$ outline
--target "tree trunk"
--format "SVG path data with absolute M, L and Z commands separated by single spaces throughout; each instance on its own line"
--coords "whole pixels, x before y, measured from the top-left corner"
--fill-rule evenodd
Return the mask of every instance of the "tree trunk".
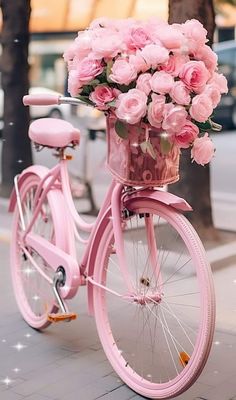
M 14 176 L 32 163 L 32 157 L 30 141 L 28 137 L 29 117 L 29 108 L 23 106 L 22 99 L 23 95 L 28 93 L 29 86 L 28 69 L 29 69 L 28 60 L 29 29 L 30 7 L 30 0 L 16 0 L 12 1 L 6 0 L 1 0 L 0 5 L 2 10 L 3 22 L 1 37 L 2 47 L 1 65 L 2 79 L 2 86 L 4 93 L 4 113 L 3 122 L 4 120 L 2 155 L 2 181 L 0 191 L 0 195 L 6 197 L 8 196 L 12 187 Z
M 193 208 L 194 212 L 190 213 L 188 217 L 199 233 L 202 238 L 216 238 L 217 234 L 213 224 L 210 190 L 210 169 L 209 165 L 202 167 L 195 163 L 191 163 L 190 154 L 190 149 L 186 150 L 182 149 L 181 155 L 180 172 L 180 181 L 177 183 L 169 186 L 170 191 L 185 198 L 189 202 Z M 201 22 L 208 32 L 208 44 L 212 45 L 215 26 L 215 15 L 212 0 L 169 0 L 169 23 L 182 23 L 189 19 L 195 18 Z

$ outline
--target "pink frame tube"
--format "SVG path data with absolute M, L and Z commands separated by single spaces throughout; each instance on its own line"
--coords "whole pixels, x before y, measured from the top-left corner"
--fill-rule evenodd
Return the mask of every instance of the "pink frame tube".
M 24 240 L 27 234 L 30 232 L 33 225 L 37 217 L 43 202 L 44 201 L 47 194 L 56 180 L 59 176 L 60 170 L 60 165 L 56 165 L 52 170 L 50 170 L 48 174 L 43 178 L 38 187 L 35 196 L 35 205 L 40 197 L 39 201 L 34 211 L 33 217 L 24 234 L 23 239 Z M 47 183 L 45 182 L 50 178 L 52 179 Z M 43 194 L 40 196 L 40 194 L 43 189 Z

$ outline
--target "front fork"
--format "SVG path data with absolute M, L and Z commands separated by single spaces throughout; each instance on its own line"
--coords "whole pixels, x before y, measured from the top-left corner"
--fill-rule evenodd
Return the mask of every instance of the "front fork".
M 124 241 L 123 224 L 123 220 L 124 216 L 121 214 L 127 212 L 127 217 L 129 217 L 129 210 L 123 210 L 123 204 L 122 193 L 123 185 L 118 184 L 114 189 L 112 195 L 111 202 L 112 218 L 113 228 L 115 243 L 115 247 L 119 264 L 120 269 L 127 287 L 128 293 L 134 293 L 134 289 L 132 281 L 130 276 L 129 269 L 127 263 L 128 262 L 127 257 L 125 254 Z M 156 276 L 158 283 L 158 290 L 160 293 L 162 286 L 162 280 L 159 262 L 158 257 L 158 253 L 155 234 L 155 228 L 153 222 L 153 218 L 151 214 L 147 215 L 144 214 L 145 228 L 145 232 L 146 236 L 149 255 L 149 261 L 151 265 L 153 271 L 152 272 Z M 140 277 L 140 279 L 149 279 L 146 277 Z M 145 283 L 148 285 L 148 282 Z
M 123 184 L 117 184 L 114 189 L 112 193 L 111 202 L 111 210 L 114 238 L 115 248 L 117 256 L 120 269 L 127 287 L 128 293 L 133 293 L 134 290 L 127 265 L 127 261 L 125 255 L 124 243 L 124 239 L 122 225 L 122 194 Z
M 157 279 L 158 285 L 158 289 L 161 293 L 162 289 L 162 284 L 163 284 L 160 265 L 159 262 L 157 243 L 155 233 L 155 229 L 153 219 L 153 217 L 150 213 L 149 216 L 145 215 L 145 223 L 147 239 L 147 243 L 150 256 L 149 255 L 151 265 L 153 270 L 153 274 L 155 274 Z

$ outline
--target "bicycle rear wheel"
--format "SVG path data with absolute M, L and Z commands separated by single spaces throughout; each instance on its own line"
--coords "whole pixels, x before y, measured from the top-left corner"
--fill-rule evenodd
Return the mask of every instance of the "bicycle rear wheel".
M 24 245 L 22 242 L 23 229 L 18 208 L 16 203 L 14 212 L 11 245 L 11 272 L 14 291 L 17 304 L 25 321 L 32 327 L 36 329 L 45 329 L 50 323 L 47 318 L 48 314 L 58 312 L 58 307 L 52 289 L 52 285 L 42 276 L 32 262 L 35 262 L 40 270 L 52 281 L 53 280 L 54 272 L 48 264 L 32 249 L 27 247 L 26 251 L 30 254 L 30 258 L 23 249 Z M 32 232 L 45 238 L 62 249 L 65 249 L 65 243 L 66 227 L 61 220 L 64 214 L 61 201 L 62 197 L 58 190 L 53 190 L 48 193 L 44 201 L 40 212 L 32 228 Z M 27 229 L 33 215 L 35 194 L 40 182 L 40 178 L 35 174 L 30 174 L 24 181 L 20 189 L 20 195 L 24 221 Z
M 114 369 L 124 382 L 141 395 L 155 399 L 171 398 L 180 394 L 191 386 L 200 374 L 206 362 L 211 347 L 215 320 L 215 300 L 211 272 L 200 240 L 193 228 L 183 215 L 172 208 L 151 200 L 134 200 L 129 203 L 129 216 L 123 220 L 124 229 L 123 233 L 127 268 L 132 282 L 133 294 L 127 293 L 127 286 L 120 269 L 115 249 L 112 221 L 108 222 L 99 246 L 94 271 L 94 280 L 103 287 L 94 285 L 94 309 L 98 333 L 105 352 Z M 147 231 L 147 227 L 151 220 L 153 243 Z M 154 264 L 154 254 L 157 260 Z

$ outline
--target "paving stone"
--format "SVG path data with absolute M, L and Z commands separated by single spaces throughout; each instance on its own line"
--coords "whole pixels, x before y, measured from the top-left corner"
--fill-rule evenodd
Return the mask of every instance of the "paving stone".
M 102 396 L 96 398 L 96 399 L 107 400 L 128 400 L 134 397 L 134 392 L 125 385 L 123 383 L 123 385 L 112 391 Z
M 42 396 L 41 394 L 34 394 L 26 397 L 24 397 L 24 400 L 55 400 L 54 398 L 46 396 Z
M 50 380 L 50 382 L 46 381 L 49 384 L 43 385 L 43 381 L 41 387 L 37 389 L 38 393 L 48 396 L 53 396 L 53 398 L 63 398 L 63 396 L 67 397 L 70 393 L 74 391 L 79 393 L 82 388 L 87 385 L 92 385 L 94 378 L 89 375 L 79 371 L 71 375 L 59 376 L 55 379 Z
M 3 391 L 2 392 L 0 388 L 0 399 L 3 400 L 24 400 L 24 397 L 20 395 L 19 395 L 10 389 L 7 389 Z
M 20 377 L 15 377 L 8 375 L 7 375 L 2 378 L 1 379 L 0 386 L 0 390 L 4 391 L 5 390 L 13 389 L 20 384 L 24 383 L 24 379 L 18 378 Z M 5 383 L 3 381 L 6 377 L 12 380 L 9 386 L 7 387 Z
M 103 377 L 103 378 L 92 381 L 92 376 L 91 379 L 91 384 L 87 385 L 83 387 L 77 386 L 77 388 L 61 397 L 60 400 L 77 400 L 79 399 L 94 400 L 98 398 L 107 394 L 123 385 L 120 380 L 118 380 L 114 377 L 110 375 L 109 376 Z M 123 400 L 121 396 L 120 400 Z
M 236 397 L 236 375 L 231 379 L 226 380 L 222 383 L 224 384 L 219 384 L 207 391 L 206 390 L 205 396 L 207 400 L 230 400 L 234 397 Z

